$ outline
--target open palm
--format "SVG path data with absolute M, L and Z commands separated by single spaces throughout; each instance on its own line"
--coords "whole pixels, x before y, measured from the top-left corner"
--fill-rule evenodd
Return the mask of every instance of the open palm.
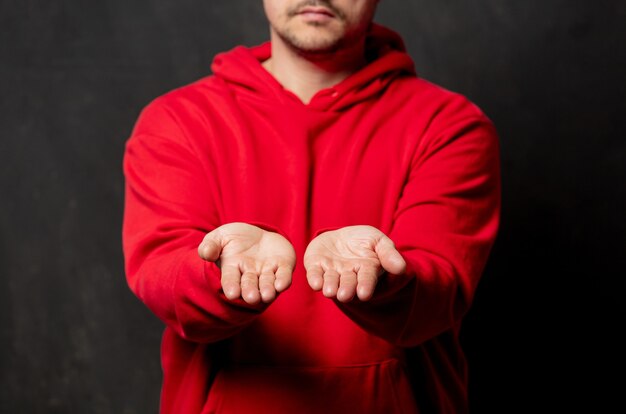
M 221 283 L 225 296 L 231 300 L 241 297 L 247 303 L 256 304 L 261 301 L 268 303 L 274 300 L 276 295 L 289 287 L 292 279 L 292 274 L 295 264 L 295 252 L 290 242 L 278 233 L 271 232 L 246 223 L 229 223 L 218 228 L 207 234 L 198 248 L 200 257 L 208 261 L 214 261 L 221 268 Z
M 406 263 L 389 238 L 379 230 L 372 226 L 361 225 L 345 227 L 337 230 L 322 233 L 309 243 L 304 256 L 304 263 L 307 273 L 307 279 L 311 288 L 317 291 L 322 290 L 324 295 L 330 298 L 335 297 L 342 302 L 347 302 L 353 299 L 355 295 L 362 301 L 367 301 L 373 296 L 378 279 L 384 271 L 395 274 L 401 274 L 405 269 Z

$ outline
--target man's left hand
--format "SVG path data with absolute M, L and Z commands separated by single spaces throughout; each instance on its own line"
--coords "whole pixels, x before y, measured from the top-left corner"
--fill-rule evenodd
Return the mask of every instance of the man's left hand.
M 392 240 L 375 227 L 363 225 L 345 227 L 332 231 L 323 232 L 310 242 L 306 250 L 303 261 L 307 274 L 307 279 L 312 289 L 316 291 L 323 290 L 324 296 L 331 298 L 336 297 L 339 302 L 349 302 L 356 296 L 362 301 L 368 301 L 373 295 L 378 279 L 384 271 L 393 274 L 402 274 L 406 268 L 406 263 L 400 254 L 396 249 Z

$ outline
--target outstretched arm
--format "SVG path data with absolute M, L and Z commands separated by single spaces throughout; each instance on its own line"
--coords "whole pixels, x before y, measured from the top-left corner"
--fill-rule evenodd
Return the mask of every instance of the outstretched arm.
M 294 259 L 293 249 L 277 229 L 262 223 L 222 225 L 218 212 L 207 170 L 165 104 L 157 100 L 144 110 L 127 144 L 124 160 L 126 184 L 123 236 L 127 281 L 132 291 L 145 303 L 148 308 L 184 339 L 196 342 L 215 342 L 233 335 L 249 324 L 265 309 L 275 296 L 289 285 Z
M 385 235 L 379 230 L 369 226 L 353 226 L 321 233 L 311 241 L 304 260 L 310 286 L 337 300 L 337 305 L 353 320 L 363 328 L 400 346 L 415 346 L 447 330 L 457 328 L 461 319 L 469 308 L 478 282 L 497 232 L 500 203 L 499 152 L 495 129 L 485 117 L 475 116 L 444 125 L 435 133 L 425 138 L 413 161 L 411 172 L 403 190 L 392 225 Z

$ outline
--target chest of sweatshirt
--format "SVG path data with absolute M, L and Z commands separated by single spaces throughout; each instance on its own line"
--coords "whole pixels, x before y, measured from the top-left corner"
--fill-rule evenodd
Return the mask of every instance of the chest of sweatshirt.
M 352 225 L 371 225 L 388 234 L 393 226 L 405 185 L 416 168 L 437 149 L 436 143 L 448 124 L 472 111 L 461 98 L 415 78 L 394 82 L 378 98 L 359 102 L 340 111 L 320 111 L 298 102 L 276 101 L 251 94 L 237 92 L 212 77 L 168 94 L 160 99 L 178 129 L 168 138 L 189 149 L 189 162 L 200 164 L 204 176 L 197 178 L 198 186 L 211 195 L 205 211 L 216 225 L 232 222 L 263 223 L 285 235 L 295 247 L 297 258 L 302 258 L 310 240 L 320 231 Z M 309 289 L 302 263 L 296 263 L 292 287 L 284 294 L 252 325 L 232 340 L 233 360 L 250 362 L 273 361 L 278 364 L 331 365 L 355 364 L 401 357 L 397 349 L 359 328 L 330 301 Z M 323 343 L 328 351 L 322 356 L 310 345 Z M 297 358 L 289 360 L 289 349 L 299 349 Z M 365 343 L 370 343 L 366 352 L 353 353 Z M 249 353 L 249 343 L 255 343 L 256 353 Z M 248 361 L 250 355 L 257 355 L 252 361 Z
M 181 136 L 191 148 L 206 175 L 203 181 L 209 184 L 214 204 L 207 207 L 220 223 L 239 221 L 265 223 L 279 230 L 292 241 L 297 252 L 301 253 L 314 235 L 325 229 L 361 224 L 373 225 L 385 233 L 390 230 L 403 187 L 418 158 L 424 156 L 437 133 L 432 123 L 445 124 L 443 109 L 453 97 L 416 78 L 396 81 L 376 99 L 369 99 L 339 111 L 320 111 L 298 102 L 280 102 L 235 91 L 213 76 L 164 96 L 165 102 L 181 130 Z M 325 99 L 323 90 L 319 95 Z

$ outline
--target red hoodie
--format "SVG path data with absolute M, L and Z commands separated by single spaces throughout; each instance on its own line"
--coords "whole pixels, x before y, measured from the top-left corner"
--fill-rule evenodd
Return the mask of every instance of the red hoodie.
M 375 24 L 368 40 L 368 65 L 333 87 L 319 91 L 307 105 L 282 87 L 259 63 L 270 57 L 270 43 L 252 48 L 239 47 L 215 57 L 213 75 L 159 97 L 144 109 L 128 142 L 125 156 L 126 200 L 123 236 L 128 284 L 136 295 L 167 325 L 162 342 L 163 383 L 161 413 L 333 413 L 348 410 L 358 413 L 467 412 L 466 362 L 458 340 L 459 325 L 469 307 L 498 228 L 500 193 L 498 141 L 493 126 L 477 107 L 464 98 L 418 78 L 397 34 Z M 207 232 L 229 222 L 246 222 L 282 234 L 293 244 L 298 258 L 291 287 L 269 305 L 227 300 L 220 287 L 220 271 L 216 264 L 200 260 L 196 249 Z M 382 275 L 371 301 L 342 304 L 310 289 L 301 261 L 308 243 L 322 231 L 352 225 L 372 225 L 390 237 L 408 264 L 404 275 Z

